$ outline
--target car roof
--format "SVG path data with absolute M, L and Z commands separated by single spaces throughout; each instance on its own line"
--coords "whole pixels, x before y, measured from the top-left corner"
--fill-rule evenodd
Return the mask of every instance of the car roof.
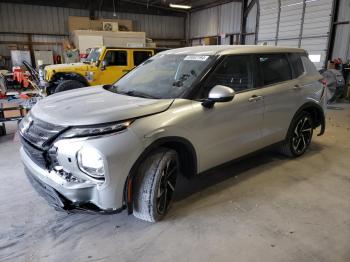
M 204 55 L 224 55 L 232 54 L 255 53 L 307 53 L 304 49 L 299 48 L 287 47 L 265 46 L 253 45 L 211 45 L 209 46 L 198 46 L 188 47 L 173 49 L 162 52 L 162 54 L 181 54 Z

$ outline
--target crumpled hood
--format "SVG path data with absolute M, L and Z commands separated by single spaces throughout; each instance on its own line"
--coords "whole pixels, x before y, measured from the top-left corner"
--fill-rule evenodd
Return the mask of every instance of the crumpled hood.
M 92 87 L 87 87 L 59 93 L 48 97 L 41 100 L 32 108 L 31 112 L 34 117 L 53 124 L 68 126 L 87 125 L 99 124 L 104 123 L 129 119 L 157 113 L 167 110 L 173 102 L 173 99 L 149 99 L 117 94 L 104 89 L 103 86 L 96 86 Z

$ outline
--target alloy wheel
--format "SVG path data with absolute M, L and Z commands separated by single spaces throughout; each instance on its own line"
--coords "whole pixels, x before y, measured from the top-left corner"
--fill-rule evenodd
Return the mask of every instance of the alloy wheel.
M 166 165 L 162 172 L 158 188 L 157 199 L 157 209 L 158 213 L 162 215 L 166 212 L 171 201 L 174 193 L 176 184 L 178 169 L 177 162 L 174 160 L 169 160 Z
M 312 123 L 311 119 L 307 116 L 303 116 L 298 122 L 293 132 L 292 141 L 292 146 L 295 153 L 300 154 L 304 152 L 310 143 L 312 136 L 312 131 L 313 133 L 312 127 Z

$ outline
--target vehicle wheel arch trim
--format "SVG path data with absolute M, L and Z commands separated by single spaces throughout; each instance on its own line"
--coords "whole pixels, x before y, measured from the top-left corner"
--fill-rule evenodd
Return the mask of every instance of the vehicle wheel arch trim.
M 297 110 L 293 116 L 291 123 L 292 123 L 295 118 L 303 111 L 307 111 L 311 109 L 312 110 L 316 110 L 316 113 L 319 114 L 319 119 L 315 119 L 317 120 L 315 128 L 319 126 L 321 126 L 320 132 L 316 135 L 319 136 L 320 136 L 324 134 L 325 130 L 325 116 L 323 108 L 318 104 L 313 102 L 306 102 Z M 291 132 L 290 127 L 286 135 L 286 139 L 287 138 L 289 133 Z
M 133 213 L 133 194 L 132 189 L 133 191 L 132 181 L 137 173 L 138 168 L 143 161 L 153 151 L 161 147 L 166 147 L 177 150 L 168 146 L 170 144 L 180 144 L 186 148 L 191 155 L 191 161 L 193 161 L 193 165 L 192 169 L 194 169 L 188 173 L 193 173 L 190 175 L 181 174 L 189 178 L 197 173 L 197 157 L 195 149 L 191 142 L 185 138 L 181 137 L 174 136 L 164 137 L 154 140 L 150 145 L 145 148 L 133 165 L 126 180 L 125 180 L 123 196 L 124 200 L 124 204 L 128 211 L 128 215 Z
M 78 73 L 69 72 L 58 72 L 54 74 L 50 82 L 56 82 L 62 77 L 66 80 L 75 80 L 83 83 L 84 85 L 89 86 L 91 85 L 89 83 L 84 76 Z

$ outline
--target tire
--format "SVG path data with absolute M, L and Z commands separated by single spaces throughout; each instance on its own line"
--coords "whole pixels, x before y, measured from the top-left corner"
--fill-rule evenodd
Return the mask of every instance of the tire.
M 1 124 L 0 122 L 0 136 L 5 136 L 6 134 L 6 128 L 4 123 Z
M 76 80 L 65 80 L 60 83 L 59 83 L 55 89 L 55 92 L 53 93 L 57 93 L 61 92 L 75 89 L 80 88 L 85 86 L 84 84 Z
M 298 157 L 304 154 L 308 148 L 311 142 L 313 133 L 313 120 L 312 115 L 304 111 L 302 111 L 293 119 L 288 131 L 288 134 L 286 139 L 282 144 L 280 148 L 280 152 L 285 155 L 289 157 Z
M 173 150 L 165 148 L 160 148 L 159 150 L 155 151 L 141 163 L 137 176 L 134 179 L 133 211 L 133 215 L 138 218 L 150 222 L 154 222 L 159 221 L 164 218 L 171 205 L 175 190 L 179 169 L 179 162 L 177 153 Z

